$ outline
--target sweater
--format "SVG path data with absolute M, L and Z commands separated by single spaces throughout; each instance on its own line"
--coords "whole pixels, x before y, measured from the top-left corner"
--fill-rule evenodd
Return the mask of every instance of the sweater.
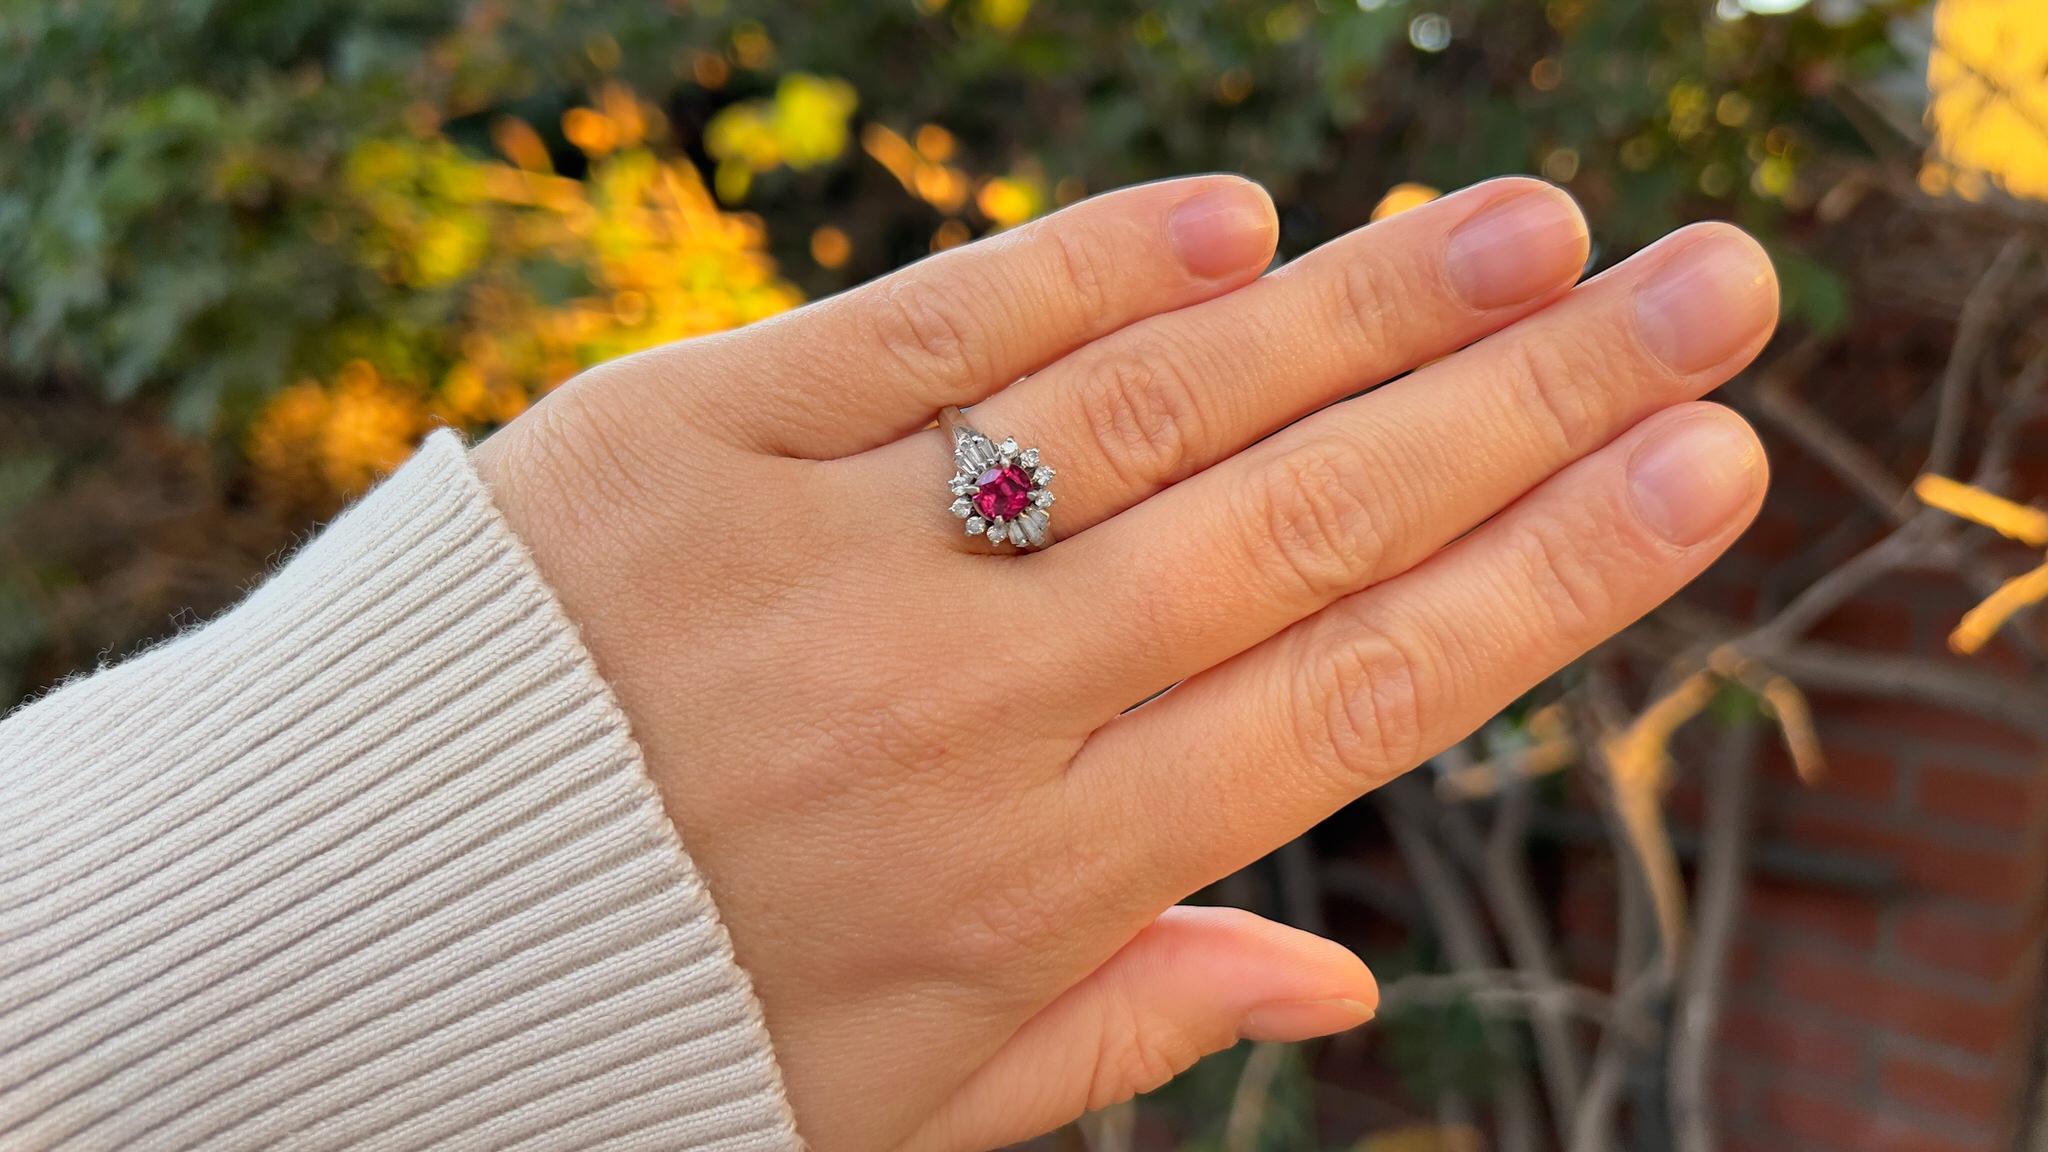
M 444 431 L 221 619 L 52 692 L 0 722 L 0 1147 L 161 1149 L 684 1148 L 757 1152 L 800 1147 L 756 1001 L 706 890 L 665 814 L 622 713 L 562 609 L 498 511 L 455 435 Z

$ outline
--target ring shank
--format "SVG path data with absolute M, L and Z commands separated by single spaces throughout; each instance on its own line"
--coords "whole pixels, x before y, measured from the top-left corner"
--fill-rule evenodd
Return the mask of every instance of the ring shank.
M 958 430 L 963 426 L 971 428 L 965 421 L 959 406 L 949 405 L 941 409 L 938 418 L 938 423 L 949 445 L 956 441 Z

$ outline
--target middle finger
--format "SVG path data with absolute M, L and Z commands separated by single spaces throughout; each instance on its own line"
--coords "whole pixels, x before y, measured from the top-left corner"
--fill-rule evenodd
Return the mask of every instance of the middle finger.
M 1491 181 L 1346 235 L 1246 287 L 1216 299 L 1143 320 L 1081 349 L 977 405 L 969 419 L 984 433 L 1040 447 L 1063 476 L 1052 520 L 1062 537 L 1071 537 L 1316 409 L 1469 343 L 1552 301 L 1578 277 L 1587 255 L 1587 225 L 1569 195 L 1536 180 L 1512 178 Z M 932 462 L 946 454 L 930 437 L 912 436 L 869 457 L 878 474 L 925 487 Z M 944 510 L 928 501 L 912 506 Z

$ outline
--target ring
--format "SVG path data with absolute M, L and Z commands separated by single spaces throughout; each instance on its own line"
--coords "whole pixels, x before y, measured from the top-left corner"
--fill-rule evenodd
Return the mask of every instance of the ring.
M 1041 549 L 1054 542 L 1049 513 L 1055 495 L 1048 489 L 1056 470 L 1041 464 L 1038 448 L 1021 449 L 1013 437 L 994 442 L 967 423 L 958 408 L 950 405 L 941 411 L 938 422 L 953 444 L 956 472 L 949 484 L 952 514 L 963 521 L 967 536 L 983 536 L 992 544 L 1007 543 L 1025 551 Z

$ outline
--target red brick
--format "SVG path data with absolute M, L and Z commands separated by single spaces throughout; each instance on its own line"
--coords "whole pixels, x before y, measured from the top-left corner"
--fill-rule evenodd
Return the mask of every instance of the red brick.
M 1757 881 L 1748 896 L 1747 930 L 1765 932 L 1771 939 L 1782 940 L 1789 936 L 1823 939 L 1854 947 L 1866 948 L 1876 944 L 1880 925 L 1880 908 L 1875 899 L 1858 893 L 1821 890 L 1793 884 Z
M 1840 1096 L 1791 1087 L 1780 1081 L 1766 1086 L 1762 1094 L 1761 1111 L 1768 1125 L 1800 1139 L 1802 1146 L 1814 1151 L 1862 1149 L 1857 1136 L 1868 1120 L 1867 1112 Z
M 1574 861 L 1566 872 L 1559 910 L 1560 932 L 1565 939 L 1589 941 L 1600 946 L 1610 946 L 1617 936 L 1618 881 L 1607 863 L 1586 859 Z
M 1953 910 L 1922 908 L 1901 911 L 1897 921 L 1900 953 L 1914 963 L 1940 971 L 1950 972 L 2000 984 L 2023 972 L 2032 972 L 2037 962 L 2035 958 L 2040 939 L 2038 929 L 2022 922 L 2000 927 L 1993 918 Z
M 1899 1055 L 1885 1057 L 1880 1067 L 1879 1085 L 1885 1097 L 1931 1113 L 1944 1115 L 1973 1126 L 1988 1135 L 2004 1131 L 2016 1120 L 2020 1102 L 2011 1077 L 1991 1068 L 1974 1074 L 1959 1072 L 1939 1064 Z
M 1719 1134 L 1721 1152 L 1785 1152 L 1785 1146 L 1781 1137 L 1744 1131 L 1724 1131 Z
M 1985 1145 L 1978 1141 L 1963 1140 L 1940 1130 L 1905 1118 L 1878 1112 L 1838 1095 L 1778 1082 L 1764 1090 L 1763 1112 L 1770 1125 L 1797 1139 L 1796 1147 L 1813 1152 L 1982 1152 Z
M 1771 743 L 1765 762 L 1780 785 L 1798 795 L 1842 799 L 1879 807 L 1891 805 L 1900 795 L 1900 771 L 1893 755 L 1856 748 L 1839 741 L 1825 748 L 1826 772 L 1811 785 L 1799 780 L 1781 743 Z
M 1774 954 L 1765 961 L 1761 979 L 1774 984 L 1782 995 L 1829 1010 L 1850 1020 L 1862 1020 L 1937 1044 L 1984 1056 L 2008 1055 L 2031 1034 L 2030 1018 L 2021 996 L 1972 996 L 1875 972 L 1860 960 L 1826 956 L 1807 951 L 1789 950 Z
M 1797 811 L 1776 814 L 1771 822 L 1774 833 L 1791 843 L 1821 850 L 1856 854 L 1895 861 L 1907 886 L 1917 892 L 1942 894 L 1985 907 L 2011 908 L 2032 903 L 2039 893 L 2044 872 L 2029 859 L 2035 854 L 2023 844 L 2004 847 L 1963 846 L 1930 836 L 1887 826 L 1840 813 Z
M 1725 1126 L 1741 1123 L 1754 1113 L 1757 1087 L 1753 1069 L 1742 1062 L 1723 1059 L 1716 1062 L 1712 1070 L 1709 1088 L 1715 1117 Z
M 1912 618 L 1908 606 L 1888 601 L 1867 599 L 1846 602 L 1814 628 L 1812 635 L 1816 639 L 1891 652 L 1905 652 L 1912 644 Z
M 1775 564 L 1787 559 L 1812 541 L 1814 533 L 1803 517 L 1792 514 L 1792 510 L 1768 501 L 1742 537 L 1739 551 Z
M 1797 1013 L 1746 1006 L 1732 1006 L 1723 1012 L 1718 1037 L 1728 1048 L 1765 1060 L 1772 1067 L 1795 1069 L 1812 1076 L 1844 1082 L 1854 1081 L 1863 1065 L 1863 1043 L 1851 1030 L 1806 1018 Z
M 2008 750 L 2023 755 L 2040 755 L 2042 742 L 2030 735 L 1983 718 L 1913 702 L 1846 693 L 1814 693 L 1811 700 L 1825 741 L 1830 734 L 1846 729 L 1895 733 L 1922 738 L 1930 743 L 1957 743 L 1968 746 Z
M 2023 832 L 2035 827 L 2042 817 L 2044 795 L 2048 797 L 2048 773 L 2032 771 L 2015 775 L 1954 764 L 1926 764 L 1919 771 L 1915 808 L 1923 815 L 1950 823 L 2011 832 Z

